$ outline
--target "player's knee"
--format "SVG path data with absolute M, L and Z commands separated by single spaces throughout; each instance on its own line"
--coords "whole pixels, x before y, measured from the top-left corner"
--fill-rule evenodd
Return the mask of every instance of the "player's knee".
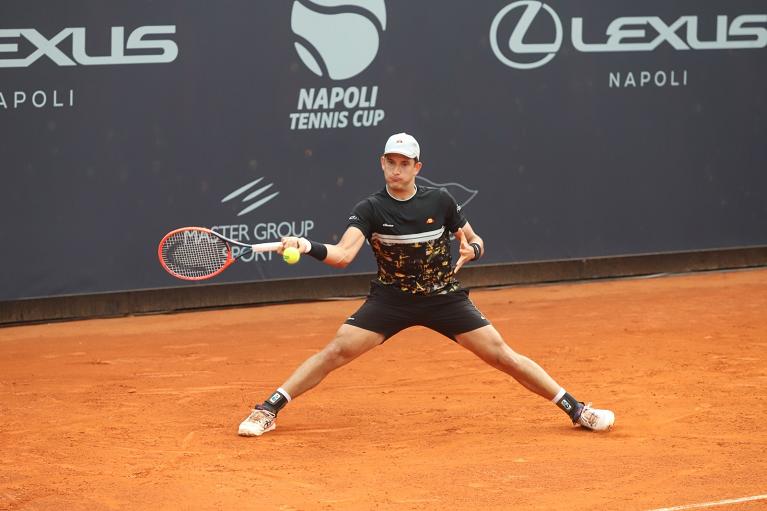
M 336 342 L 331 342 L 322 352 L 324 362 L 328 365 L 336 367 L 342 365 L 352 358 L 348 348 L 341 344 Z
M 524 364 L 525 357 L 512 350 L 505 345 L 500 347 L 496 353 L 497 360 L 498 364 L 507 369 L 515 372 L 520 370 Z

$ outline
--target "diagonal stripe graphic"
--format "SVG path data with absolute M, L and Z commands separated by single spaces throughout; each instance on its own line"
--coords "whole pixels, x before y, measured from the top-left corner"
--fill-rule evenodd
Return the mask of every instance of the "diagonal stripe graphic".
M 239 188 L 228 195 L 221 200 L 222 203 L 230 200 L 238 196 L 246 191 L 264 179 L 261 177 Z
M 243 201 L 241 202 L 245 202 L 250 200 L 256 197 L 273 186 L 273 182 L 269 184 L 260 188 L 249 194 L 241 200 Z
M 276 192 L 263 198 L 247 207 L 239 212 L 237 216 L 241 216 L 248 213 L 264 204 L 272 199 L 277 196 L 281 192 Z

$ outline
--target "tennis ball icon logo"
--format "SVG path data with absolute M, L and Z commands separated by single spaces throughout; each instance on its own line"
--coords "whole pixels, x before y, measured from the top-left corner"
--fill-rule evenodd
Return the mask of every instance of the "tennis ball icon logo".
M 296 0 L 293 4 L 291 16 L 291 27 L 296 39 L 294 45 L 300 58 L 307 68 L 317 75 L 335 80 L 344 80 L 359 74 L 371 64 L 378 52 L 381 36 L 386 27 L 386 8 L 383 0 Z

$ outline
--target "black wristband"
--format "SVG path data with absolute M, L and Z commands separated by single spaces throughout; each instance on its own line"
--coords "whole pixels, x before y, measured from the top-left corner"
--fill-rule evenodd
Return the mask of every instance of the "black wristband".
M 324 261 L 327 257 L 327 247 L 323 244 L 315 242 L 311 240 L 306 240 L 310 242 L 311 247 L 307 254 L 314 258 L 318 259 L 320 261 Z
M 479 244 L 475 242 L 469 244 L 473 248 L 474 252 L 474 256 L 473 260 L 479 260 L 482 254 L 481 252 L 481 248 Z

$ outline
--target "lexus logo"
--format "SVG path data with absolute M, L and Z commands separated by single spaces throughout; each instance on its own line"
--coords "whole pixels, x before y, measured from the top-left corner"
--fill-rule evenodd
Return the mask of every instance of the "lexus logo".
M 697 15 L 683 15 L 669 22 L 658 16 L 624 16 L 613 19 L 606 27 L 603 41 L 593 42 L 584 41 L 584 17 L 570 18 L 569 35 L 573 46 L 577 51 L 586 53 L 651 52 L 663 45 L 678 51 L 701 50 L 729 50 L 762 49 L 767 46 L 767 14 L 743 14 L 735 16 L 717 15 L 715 21 L 715 40 L 703 35 L 701 28 L 707 21 L 701 21 Z M 493 53 L 503 64 L 516 69 L 532 69 L 540 67 L 552 60 L 563 44 L 563 24 L 556 12 L 543 2 L 531 0 L 520 0 L 512 3 L 501 9 L 493 19 L 490 29 L 490 42 Z M 535 22 L 535 31 L 548 30 L 544 35 L 538 33 L 534 35 L 548 42 L 532 44 L 524 42 Z M 521 10 L 521 15 L 517 16 L 517 10 Z
M 490 30 L 490 44 L 495 55 L 501 62 L 510 67 L 518 69 L 531 69 L 540 67 L 552 60 L 562 45 L 563 35 L 563 29 L 561 21 L 558 16 L 551 7 L 539 1 L 529 0 L 522 0 L 512 3 L 502 9 L 494 18 Z M 554 23 L 553 43 L 533 44 L 524 43 L 524 38 L 542 8 Z M 499 27 L 506 17 L 515 9 L 524 9 L 508 40 L 508 44 L 499 46 Z M 528 62 L 517 60 L 520 55 L 544 55 L 537 60 Z

